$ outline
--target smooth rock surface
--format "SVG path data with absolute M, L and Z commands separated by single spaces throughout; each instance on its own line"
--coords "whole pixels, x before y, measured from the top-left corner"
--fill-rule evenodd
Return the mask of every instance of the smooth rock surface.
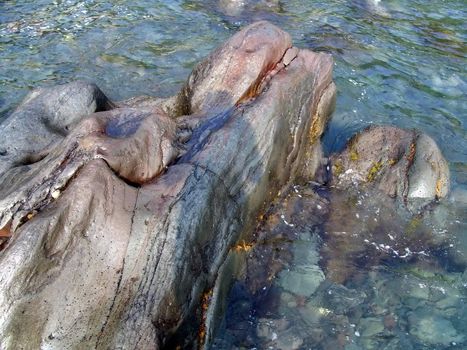
M 314 294 L 314 293 L 321 283 L 325 278 L 324 274 L 321 269 L 316 266 L 311 266 L 309 267 L 304 267 L 296 268 L 292 271 L 282 271 L 279 276 L 278 284 L 285 290 L 300 296 L 308 297 Z
M 94 84 L 79 81 L 48 88 L 40 88 L 33 90 L 17 108 L 10 117 L 0 124 L 0 163 L 0 175 L 13 166 L 32 163 L 42 157 L 41 152 L 66 136 L 82 119 L 95 112 L 107 110 L 112 108 L 112 104 L 100 89 Z
M 205 113 L 212 114 L 223 111 L 241 101 L 255 96 L 259 90 L 261 83 L 268 73 L 280 62 L 286 51 L 292 44 L 290 35 L 267 22 L 263 21 L 249 26 L 236 34 L 228 41 L 217 49 L 205 60 L 194 69 L 178 96 L 177 105 L 179 109 L 175 113 L 180 115 L 187 114 L 200 114 Z
M 104 159 L 117 176 L 132 184 L 141 184 L 150 180 L 162 172 L 178 155 L 176 123 L 160 110 L 149 111 L 123 108 L 105 112 L 95 113 L 78 124 L 71 133 L 39 161 L 31 164 L 13 167 L 0 176 L 0 228 L 11 222 L 13 232 L 21 224 L 27 215 L 32 215 L 56 197 L 62 189 L 66 187 L 70 179 L 88 162 L 93 159 Z

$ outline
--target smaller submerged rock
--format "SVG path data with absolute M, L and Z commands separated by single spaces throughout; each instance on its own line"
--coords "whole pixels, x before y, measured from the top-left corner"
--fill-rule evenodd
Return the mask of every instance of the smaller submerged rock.
M 371 126 L 351 138 L 342 152 L 331 157 L 331 163 L 332 173 L 331 184 L 339 188 L 346 188 L 350 186 L 362 186 L 376 188 L 391 197 L 398 198 L 411 209 L 420 209 L 434 200 L 446 197 L 450 185 L 448 164 L 434 140 L 425 134 L 412 130 L 406 130 L 390 126 Z
M 299 349 L 303 345 L 304 341 L 301 336 L 294 331 L 294 327 L 291 327 L 289 323 L 286 319 L 267 319 L 263 318 L 258 320 L 257 331 L 257 336 L 263 341 L 263 345 L 267 348 L 272 348 L 280 350 L 292 350 Z
M 239 17 L 243 15 L 245 11 L 254 13 L 260 10 L 265 10 L 276 11 L 280 12 L 281 8 L 280 0 L 219 0 L 218 5 L 219 10 L 226 16 Z
M 302 266 L 291 270 L 285 270 L 280 273 L 278 283 L 281 287 L 290 292 L 300 296 L 308 297 L 314 294 L 314 293 L 325 278 L 323 271 L 317 266 Z
M 429 309 L 422 308 L 410 314 L 408 318 L 409 324 L 409 333 L 414 336 L 427 345 L 447 346 L 457 344 L 463 342 L 465 338 L 465 336 L 457 332 L 451 321 L 439 315 L 435 314 Z
M 341 315 L 345 314 L 354 309 L 363 303 L 367 300 L 367 295 L 362 290 L 348 288 L 340 284 L 336 284 L 332 283 L 329 287 L 323 290 L 323 292 L 319 294 L 320 301 L 324 306 L 327 309 L 331 310 L 333 313 Z
M 361 328 L 361 332 L 360 333 L 362 337 L 367 338 L 377 337 L 383 333 L 385 328 L 382 319 L 374 317 L 366 317 L 368 318 L 363 318 L 360 320 L 359 327 Z

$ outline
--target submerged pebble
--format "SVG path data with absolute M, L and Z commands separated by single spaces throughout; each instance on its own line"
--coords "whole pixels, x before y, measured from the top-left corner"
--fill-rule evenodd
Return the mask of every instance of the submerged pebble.
M 372 337 L 376 336 L 380 334 L 384 331 L 385 327 L 384 328 L 383 320 L 379 318 L 369 317 L 367 318 L 363 318 L 360 320 L 359 327 L 361 329 L 361 333 L 362 337 Z
M 325 278 L 323 271 L 317 266 L 298 267 L 296 270 L 282 271 L 279 276 L 278 283 L 281 287 L 290 292 L 300 296 L 304 296 L 308 297 L 312 295 L 316 290 L 320 284 Z
M 448 346 L 453 344 L 451 343 L 461 343 L 465 340 L 465 335 L 459 334 L 455 327 L 453 325 L 451 321 L 439 315 L 434 314 L 432 310 L 424 308 L 421 308 L 411 313 L 408 318 L 409 324 L 409 332 L 425 345 L 441 346 L 439 345 Z

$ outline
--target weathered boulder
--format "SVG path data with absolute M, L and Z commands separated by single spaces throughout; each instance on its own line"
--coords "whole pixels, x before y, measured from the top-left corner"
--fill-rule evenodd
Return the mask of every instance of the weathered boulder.
M 111 109 L 113 105 L 96 85 L 80 81 L 49 88 L 40 88 L 33 90 L 7 120 L 0 124 L 0 163 L 0 175 L 10 168 L 16 166 L 35 162 L 42 156 L 41 152 L 47 147 L 64 138 L 76 124 L 91 113 Z
M 69 135 L 47 153 L 44 149 L 40 152 L 44 158 L 31 164 L 14 166 L 1 175 L 0 196 L 0 228 L 10 223 L 12 232 L 21 224 L 27 215 L 32 215 L 54 199 L 80 168 L 93 159 L 104 159 L 115 174 L 129 183 L 142 184 L 158 175 L 178 156 L 180 148 L 177 143 L 176 123 L 159 110 L 140 110 L 123 108 L 93 114 L 79 123 Z
M 72 122 L 64 124 L 71 130 L 65 137 L 54 139 L 26 152 L 42 155 L 26 166 L 11 162 L 0 176 L 0 227 L 12 236 L 0 256 L 0 342 L 2 348 L 156 349 L 163 347 L 184 321 L 195 315 L 202 317 L 201 298 L 212 286 L 231 246 L 240 235 L 252 229 L 259 211 L 283 186 L 301 176 L 310 176 L 310 170 L 304 171 L 305 165 L 315 163 L 312 155 L 334 102 L 335 87 L 332 81 L 332 59 L 326 54 L 294 49 L 284 57 L 291 44 L 289 35 L 267 22 L 259 22 L 247 27 L 222 46 L 197 67 L 177 97 L 163 101 L 135 100 L 133 105 L 91 115 L 81 121 L 84 115 L 103 108 L 98 107 L 75 113 Z M 195 113 L 192 124 L 189 116 L 170 120 L 162 108 L 173 116 Z M 64 100 L 61 108 L 76 111 L 80 109 Z M 193 131 L 193 135 L 185 146 L 186 137 Z M 10 117 L 12 124 L 19 116 L 15 114 Z M 109 108 L 118 106 L 105 100 Z M 2 128 L 2 139 L 9 139 Z M 22 128 L 26 136 L 32 129 Z M 200 332 L 199 343 L 204 341 Z
M 439 247 L 440 243 L 432 228 L 422 220 L 427 212 L 427 205 L 447 196 L 449 188 L 449 169 L 447 164 L 435 142 L 428 136 L 414 130 L 405 130 L 390 126 L 372 126 L 357 134 L 350 139 L 343 151 L 330 157 L 331 185 L 329 216 L 324 226 L 324 237 L 328 244 L 321 250 L 327 278 L 338 283 L 343 283 L 353 278 L 358 279 L 360 271 L 365 270 L 365 266 L 378 265 L 383 259 L 408 260 L 415 261 Z M 392 202 L 388 197 L 397 199 Z
M 342 152 L 331 157 L 332 175 L 331 184 L 339 188 L 346 188 L 350 186 L 359 186 L 367 188 L 376 188 L 391 197 L 397 197 L 410 208 L 415 210 L 421 208 L 433 200 L 445 197 L 449 190 L 449 168 L 437 145 L 429 136 L 414 130 L 405 130 L 390 126 L 372 126 L 357 134 L 351 138 Z

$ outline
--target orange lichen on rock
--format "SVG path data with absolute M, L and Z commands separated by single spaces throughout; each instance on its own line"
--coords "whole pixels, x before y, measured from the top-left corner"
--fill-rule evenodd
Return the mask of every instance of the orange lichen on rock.
M 11 221 L 9 221 L 5 226 L 0 229 L 0 237 L 11 237 Z
M 444 183 L 443 184 L 443 180 L 439 179 L 438 179 L 436 183 L 435 191 L 437 199 L 443 197 L 442 191 Z
M 203 294 L 201 302 L 201 311 L 202 315 L 201 317 L 202 321 L 198 333 L 199 347 L 201 348 L 204 343 L 205 343 L 206 331 L 206 324 L 207 312 L 212 298 L 213 292 L 212 288 Z
M 253 248 L 253 244 L 251 243 L 247 243 L 243 240 L 242 239 L 237 245 L 232 248 L 235 252 L 247 252 L 249 251 Z

